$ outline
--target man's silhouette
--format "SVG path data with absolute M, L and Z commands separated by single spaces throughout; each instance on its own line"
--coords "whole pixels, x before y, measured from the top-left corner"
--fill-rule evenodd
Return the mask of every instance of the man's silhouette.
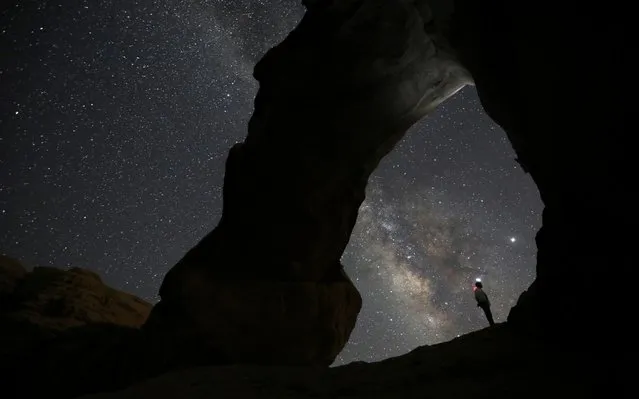
M 478 307 L 481 307 L 485 314 L 490 326 L 495 325 L 492 314 L 490 307 L 490 303 L 486 294 L 483 290 L 483 286 L 480 281 L 476 281 L 473 288 Z

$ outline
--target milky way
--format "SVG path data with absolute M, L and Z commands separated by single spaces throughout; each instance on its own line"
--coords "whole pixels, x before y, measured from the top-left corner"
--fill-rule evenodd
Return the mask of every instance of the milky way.
M 163 275 L 183 254 L 217 224 L 221 210 L 221 192 L 224 160 L 231 145 L 243 139 L 257 86 L 251 75 L 253 64 L 294 27 L 304 12 L 298 1 L 137 1 L 16 2 L 2 8 L 0 23 L 0 251 L 29 265 L 80 266 L 99 271 L 107 283 L 154 301 Z M 504 133 L 482 113 L 474 88 L 468 86 L 417 125 L 375 171 L 351 241 L 342 260 L 364 298 L 364 306 L 351 340 L 336 363 L 354 360 L 376 360 L 408 351 L 419 345 L 436 343 L 487 325 L 472 299 L 471 282 L 482 277 L 498 321 L 503 321 L 517 296 L 534 278 L 535 249 L 534 235 L 540 224 L 541 201 L 531 180 L 518 166 Z

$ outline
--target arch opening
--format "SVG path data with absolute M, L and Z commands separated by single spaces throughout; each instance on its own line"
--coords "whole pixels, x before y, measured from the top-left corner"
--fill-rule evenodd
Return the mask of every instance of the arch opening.
M 473 299 L 471 286 L 478 277 L 487 285 L 497 322 L 503 322 L 521 294 L 534 281 L 536 254 L 535 235 L 540 227 L 542 204 L 533 181 L 514 160 L 515 154 L 505 134 L 483 111 L 474 86 L 467 86 L 448 99 L 433 112 L 414 125 L 391 153 L 384 158 L 369 180 L 366 199 L 360 208 L 358 221 L 342 261 L 363 297 L 363 305 L 350 341 L 338 358 L 336 365 L 356 360 L 375 361 L 402 354 L 422 345 L 438 343 L 486 326 L 486 321 Z
M 170 321 L 186 311 L 182 306 L 196 299 L 198 306 L 215 310 L 217 314 L 231 311 L 217 298 L 204 293 L 214 287 L 225 296 L 246 298 L 246 281 L 251 281 L 252 294 L 234 308 L 234 317 L 244 321 L 227 326 L 239 337 L 235 348 L 215 348 L 237 361 L 253 362 L 258 354 L 246 343 L 257 338 L 237 328 L 256 322 L 246 319 L 253 309 L 275 300 L 273 290 L 281 291 L 285 302 L 309 302 L 305 318 L 284 313 L 260 339 L 271 343 L 269 348 L 280 363 L 332 363 L 349 338 L 362 305 L 361 296 L 345 272 L 340 260 L 355 226 L 370 175 L 412 126 L 471 81 L 469 73 L 460 63 L 445 34 L 447 13 L 437 14 L 424 2 L 403 1 L 399 2 L 370 1 L 358 3 L 352 8 L 345 3 L 319 3 L 311 5 L 300 23 L 283 42 L 269 51 L 256 66 L 254 74 L 260 85 L 246 140 L 231 149 L 226 163 L 223 216 L 218 226 L 183 258 L 167 275 L 160 290 L 161 300 L 149 319 L 148 328 L 164 333 L 175 324 Z M 211 325 L 205 312 L 193 321 L 194 329 L 205 335 L 219 334 L 219 326 Z M 451 216 L 436 229 L 446 230 L 455 216 Z M 453 240 L 456 233 L 435 231 Z M 247 309 L 247 315 L 237 315 L 237 306 Z M 445 324 L 431 313 L 432 324 Z M 291 344 L 305 335 L 304 343 Z M 243 267 L 224 267 L 239 263 Z M 410 275 L 398 278 L 410 281 Z

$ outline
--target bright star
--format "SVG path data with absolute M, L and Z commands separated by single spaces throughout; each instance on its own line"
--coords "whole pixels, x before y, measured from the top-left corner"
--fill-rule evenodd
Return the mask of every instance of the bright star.
M 515 243 L 516 242 L 516 238 L 515 237 L 511 237 L 510 240 L 511 243 Z

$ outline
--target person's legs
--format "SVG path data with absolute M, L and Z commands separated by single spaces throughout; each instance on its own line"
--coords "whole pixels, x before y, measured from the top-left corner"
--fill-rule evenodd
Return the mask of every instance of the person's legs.
M 490 305 L 486 304 L 482 304 L 481 307 L 485 314 L 490 326 L 492 326 L 495 324 L 494 321 L 490 307 Z

